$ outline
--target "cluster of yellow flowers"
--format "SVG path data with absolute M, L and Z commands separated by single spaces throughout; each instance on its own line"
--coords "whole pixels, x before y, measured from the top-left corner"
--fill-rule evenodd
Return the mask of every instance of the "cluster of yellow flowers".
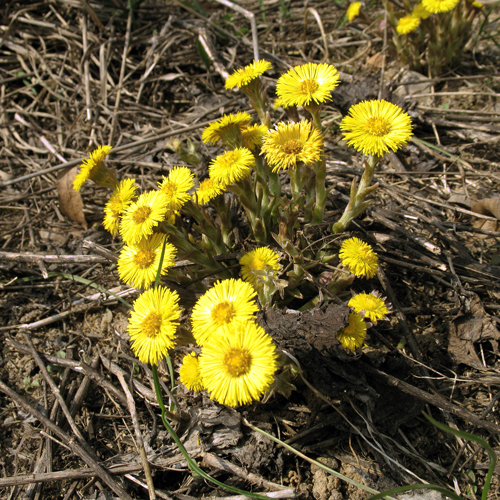
M 349 300 L 348 305 L 354 310 L 349 314 L 348 321 L 348 325 L 338 331 L 337 338 L 345 349 L 353 351 L 362 346 L 367 334 L 367 325 L 363 318 L 366 318 L 375 323 L 379 320 L 385 319 L 390 310 L 384 301 L 376 291 L 369 294 L 363 293 L 355 295 Z M 361 277 L 372 278 L 376 274 L 378 266 L 378 257 L 370 245 L 357 238 L 353 237 L 346 240 L 342 243 L 339 255 L 342 266 L 352 274 L 357 277 Z
M 157 365 L 175 345 L 181 310 L 178 293 L 158 284 L 159 278 L 174 268 L 176 256 L 221 269 L 211 255 L 202 256 L 201 248 L 224 252 L 231 247 L 225 192 L 235 193 L 246 212 L 255 240 L 266 242 L 280 209 L 288 200 L 281 197 L 281 181 L 276 173 L 287 169 L 292 186 L 292 202 L 312 208 L 316 199 L 316 220 L 321 220 L 326 199 L 323 136 L 319 112 L 322 103 L 330 99 L 330 93 L 339 83 L 338 71 L 329 64 L 306 64 L 293 68 L 278 79 L 276 107 L 302 106 L 312 115 L 312 121 L 280 122 L 271 130 L 266 94 L 260 76 L 272 66 L 268 61 L 255 61 L 251 65 L 235 71 L 225 82 L 228 89 L 238 87 L 246 94 L 261 120 L 261 124 L 252 124 L 251 114 L 244 112 L 226 115 L 205 128 L 201 138 L 208 144 L 222 143 L 227 149 L 209 164 L 209 178 L 195 185 L 194 175 L 187 166 L 175 166 L 158 184 L 157 189 L 137 194 L 138 188 L 134 178 L 117 181 L 114 171 L 104 163 L 111 146 L 101 146 L 84 161 L 74 182 L 74 189 L 79 190 L 87 179 L 114 190 L 104 208 L 104 227 L 114 236 L 120 235 L 124 243 L 117 264 L 119 278 L 129 285 L 145 290 L 133 304 L 128 327 L 133 350 L 141 362 Z M 242 279 L 225 279 L 218 282 L 197 301 L 191 314 L 192 333 L 198 345 L 199 356 L 193 352 L 184 358 L 180 373 L 181 382 L 191 390 L 208 390 L 212 398 L 231 406 L 248 403 L 262 395 L 271 385 L 277 366 L 275 349 L 271 337 L 256 323 L 257 295 L 262 307 L 270 307 L 272 295 L 291 284 L 278 278 L 281 267 L 278 253 L 263 245 L 247 253 L 240 260 Z M 411 136 L 411 119 L 400 108 L 386 101 L 366 101 L 353 106 L 342 122 L 341 129 L 348 144 L 372 158 L 371 167 L 386 152 L 399 149 Z M 375 322 L 387 313 L 386 304 L 375 294 L 354 296 L 349 304 L 354 310 L 347 327 L 339 333 L 339 340 L 346 349 L 353 350 L 361 346 L 367 331 L 363 316 Z M 343 266 L 353 276 L 374 277 L 378 259 L 369 245 L 354 238 L 343 243 L 340 254 Z M 368 191 L 372 173 L 362 180 L 363 189 L 338 223 L 345 227 L 366 204 L 359 204 Z M 182 213 L 193 218 L 203 238 L 197 241 L 188 231 L 181 232 L 178 217 Z M 219 228 L 203 206 L 209 203 L 219 216 Z M 289 238 L 281 233 L 282 248 L 292 251 Z

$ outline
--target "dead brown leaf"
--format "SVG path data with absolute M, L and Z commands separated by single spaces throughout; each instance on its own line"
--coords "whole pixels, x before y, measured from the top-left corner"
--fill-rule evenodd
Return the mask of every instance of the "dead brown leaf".
M 77 173 L 78 166 L 67 169 L 64 169 L 59 173 L 57 183 L 57 188 L 59 200 L 59 205 L 61 213 L 82 226 L 85 230 L 89 229 L 83 213 L 83 202 L 80 193 L 73 189 L 73 181 Z
M 494 217 L 500 220 L 500 197 L 496 197 L 494 198 L 488 198 L 476 201 L 472 206 L 471 209 L 474 212 L 482 215 L 486 215 Z M 498 231 L 499 223 L 496 221 L 492 221 L 481 219 L 474 221 L 473 225 L 474 227 L 492 231 Z

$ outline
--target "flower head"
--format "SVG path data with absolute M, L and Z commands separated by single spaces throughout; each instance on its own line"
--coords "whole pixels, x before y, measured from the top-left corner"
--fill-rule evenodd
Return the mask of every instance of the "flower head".
M 199 359 L 200 371 L 205 388 L 210 392 L 210 397 L 225 405 L 234 406 L 251 403 L 254 399 L 259 399 L 264 392 L 272 384 L 277 367 L 275 347 L 270 336 L 265 332 L 263 328 L 250 321 L 246 321 L 237 325 L 228 326 L 228 335 L 224 336 L 220 335 L 212 338 L 202 349 Z
M 232 75 L 227 78 L 225 84 L 226 89 L 231 89 L 235 87 L 241 88 L 249 84 L 253 80 L 257 78 L 266 71 L 272 68 L 272 64 L 265 60 L 257 60 L 252 63 L 244 68 L 235 70 Z
M 256 148 L 262 146 L 263 137 L 267 134 L 268 130 L 267 125 L 260 125 L 256 124 L 246 128 L 241 131 L 243 142 L 244 147 L 252 151 Z
M 105 217 L 103 222 L 104 228 L 113 235 L 118 234 L 119 226 L 119 217 L 131 203 L 135 197 L 137 186 L 135 183 L 135 179 L 125 179 L 120 182 L 108 201 L 104 208 Z
M 143 236 L 147 236 L 153 233 L 154 227 L 162 221 L 166 219 L 168 208 L 168 199 L 165 195 L 158 191 L 149 191 L 140 195 L 136 202 L 131 203 L 125 211 L 120 224 L 120 233 L 124 241 L 128 244 L 134 244 L 141 240 Z
M 117 264 L 118 273 L 121 280 L 125 283 L 138 288 L 146 288 L 155 281 L 159 265 L 164 242 L 167 236 L 162 234 L 154 234 L 148 237 L 143 237 L 138 243 L 123 247 L 121 251 Z M 171 243 L 165 242 L 165 248 L 160 275 L 166 274 L 167 269 L 174 265 L 177 250 Z
M 224 332 L 228 326 L 253 319 L 255 314 L 258 310 L 258 306 L 253 299 L 256 293 L 252 286 L 248 283 L 241 280 L 227 279 L 228 280 L 219 281 L 198 300 L 193 309 L 191 318 L 192 328 L 192 333 L 199 345 L 204 345 L 206 341 L 220 330 Z
M 183 357 L 182 364 L 179 370 L 179 375 L 181 383 L 189 390 L 197 392 L 202 391 L 204 387 L 200 372 L 199 366 L 199 362 L 198 358 L 194 352 L 193 352 Z
M 326 63 L 320 64 L 308 63 L 304 65 L 297 66 L 281 76 L 277 83 L 276 92 L 280 99 L 280 105 L 283 107 L 308 105 L 312 102 L 318 104 L 326 101 L 331 100 L 330 93 L 339 83 L 339 77 L 335 67 Z
M 200 205 L 204 205 L 224 191 L 225 187 L 224 185 L 217 182 L 210 178 L 208 178 L 200 182 L 199 188 L 196 192 L 197 201 Z
M 360 277 L 365 276 L 368 278 L 372 278 L 376 274 L 378 266 L 378 259 L 377 255 L 373 250 L 371 246 L 357 238 L 353 237 L 346 240 L 342 243 L 339 256 L 343 266 L 348 268 L 353 275 Z
M 375 322 L 386 317 L 389 312 L 388 308 L 383 299 L 381 298 L 375 293 L 367 294 L 363 292 L 352 297 L 348 303 L 348 306 L 353 308 L 355 312 Z
M 448 12 L 455 8 L 455 7 L 459 2 L 461 0 L 422 0 L 422 4 L 428 12 L 435 14 Z
M 365 322 L 359 314 L 351 312 L 348 318 L 348 325 L 337 332 L 337 338 L 345 349 L 353 351 L 362 346 L 366 336 L 367 327 Z
M 259 277 L 254 271 L 268 270 L 272 272 L 274 277 L 275 277 L 280 269 L 279 259 L 279 255 L 268 247 L 260 247 L 262 248 L 257 248 L 249 252 L 242 256 L 239 262 L 242 267 L 241 269 L 241 273 L 244 280 L 254 285 L 258 284 L 260 282 Z
M 308 166 L 320 160 L 323 149 L 323 139 L 321 133 L 309 122 L 304 120 L 299 123 L 288 123 L 282 122 L 278 123 L 275 130 L 270 130 L 264 138 L 264 143 L 262 147 L 262 154 L 265 154 L 268 162 L 274 172 L 284 169 L 292 168 L 296 168 L 297 162 L 301 161 Z
M 403 17 L 399 19 L 396 28 L 397 33 L 404 35 L 416 30 L 420 24 L 421 18 L 416 16 L 412 15 L 408 15 Z
M 179 297 L 177 293 L 164 287 L 148 289 L 134 302 L 129 321 L 128 330 L 132 343 L 131 347 L 140 362 L 157 365 L 159 360 L 166 356 L 169 349 L 174 348 L 176 330 L 180 313 L 180 309 L 178 305 Z
M 158 183 L 159 191 L 167 196 L 168 202 L 168 208 L 173 211 L 180 210 L 185 203 L 190 199 L 189 191 L 194 185 L 193 175 L 188 167 L 183 167 L 177 166 L 170 171 L 168 177 L 163 176 L 163 181 Z
M 411 14 L 413 17 L 417 17 L 424 20 L 428 18 L 431 14 L 430 12 L 426 10 L 426 9 L 421 2 L 412 10 Z
M 226 143 L 233 144 L 241 137 L 241 131 L 250 125 L 252 118 L 250 114 L 246 112 L 240 112 L 233 114 L 225 115 L 220 119 L 212 123 L 205 128 L 202 134 L 202 139 L 204 143 L 215 144 L 219 141 Z
M 390 149 L 394 151 L 406 143 L 412 134 L 412 125 L 410 117 L 397 106 L 384 100 L 373 100 L 371 101 L 363 101 L 350 107 L 348 116 L 344 117 L 340 127 L 348 144 L 364 154 L 381 156 Z
M 362 3 L 358 1 L 356 1 L 350 3 L 348 8 L 346 12 L 346 16 L 349 22 L 353 22 L 354 18 L 358 16 L 362 5 Z
M 73 182 L 73 189 L 79 191 L 86 180 L 90 179 L 100 186 L 115 189 L 117 184 L 116 176 L 113 171 L 107 168 L 104 164 L 104 160 L 113 147 L 105 145 L 99 147 L 90 153 L 90 158 L 85 158 L 80 166 L 80 169 Z
M 238 148 L 227 152 L 226 152 L 218 156 L 209 164 L 209 175 L 214 181 L 224 185 L 232 184 L 249 176 L 251 171 L 255 164 L 255 158 L 251 152 L 251 151 L 246 148 Z

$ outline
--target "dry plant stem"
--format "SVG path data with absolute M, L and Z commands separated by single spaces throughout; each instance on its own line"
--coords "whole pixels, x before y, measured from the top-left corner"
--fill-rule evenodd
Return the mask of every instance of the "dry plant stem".
M 70 360 L 44 354 L 40 353 L 37 350 L 37 353 L 41 359 L 48 363 L 60 366 L 68 367 L 78 373 L 83 373 L 87 375 L 96 383 L 115 397 L 123 407 L 127 407 L 127 401 L 125 395 L 120 391 L 108 380 L 96 370 L 89 365 L 81 361 Z M 31 349 L 9 337 L 7 337 L 7 342 L 17 350 L 26 354 L 31 354 Z
M 448 402 L 445 398 L 435 395 L 430 394 L 399 379 L 376 369 L 360 361 L 360 367 L 368 374 L 392 386 L 400 389 L 404 392 L 413 396 L 444 411 L 454 415 L 479 427 L 485 429 L 494 434 L 500 434 L 500 426 L 488 421 L 483 420 L 467 410 Z
M 203 453 L 203 465 L 216 469 L 222 470 L 241 478 L 255 485 L 260 488 L 264 488 L 278 490 L 284 490 L 293 491 L 286 487 L 266 480 L 259 475 L 251 473 L 249 473 L 244 469 L 235 465 L 230 462 L 210 453 Z
M 72 452 L 78 456 L 90 467 L 94 470 L 97 476 L 114 492 L 119 496 L 121 500 L 134 500 L 125 490 L 98 462 L 93 453 L 88 451 L 86 447 L 76 442 L 74 438 L 62 430 L 48 418 L 35 408 L 30 405 L 24 398 L 0 380 L 0 390 L 5 394 L 13 401 L 20 406 L 27 412 L 37 419 L 56 436 L 59 438 L 64 445 L 71 449 Z
M 68 480 L 70 481 L 95 477 L 97 473 L 92 469 L 66 469 L 68 470 L 45 473 L 35 473 L 24 475 L 18 475 L 11 477 L 0 478 L 0 488 L 36 483 Z M 119 466 L 112 469 L 108 469 L 108 472 L 117 475 L 125 474 L 133 472 L 137 472 L 142 470 L 142 464 L 135 464 L 133 465 Z
M 48 263 L 75 264 L 87 264 L 91 265 L 97 263 L 104 263 L 109 261 L 101 256 L 85 255 L 57 255 L 30 253 L 4 252 L 0 250 L 0 261 L 15 262 L 23 262 L 38 263 L 38 261 L 42 261 Z
M 77 438 L 82 446 L 86 446 L 84 438 L 71 415 L 67 406 L 57 386 L 48 372 L 41 358 L 35 348 L 28 333 L 24 333 L 24 337 L 30 349 L 32 355 L 40 370 L 43 377 L 51 389 L 54 396 L 58 402 L 74 434 Z
M 126 397 L 129 411 L 131 416 L 134 429 L 136 444 L 140 455 L 144 473 L 146 478 L 147 488 L 150 500 L 156 500 L 156 494 L 151 473 L 150 467 L 146 453 L 138 420 L 134 399 L 129 387 L 121 371 L 114 370 L 111 362 L 108 368 L 119 380 Z

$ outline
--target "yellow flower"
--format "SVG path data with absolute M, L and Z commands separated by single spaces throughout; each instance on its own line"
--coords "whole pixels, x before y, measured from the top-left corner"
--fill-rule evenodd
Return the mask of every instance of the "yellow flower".
M 226 336 L 220 335 L 216 336 L 203 346 L 199 359 L 200 371 L 205 388 L 210 392 L 210 397 L 225 405 L 234 406 L 248 404 L 255 400 L 260 398 L 273 382 L 277 364 L 275 347 L 270 336 L 265 332 L 263 328 L 250 321 L 236 325 L 231 325 Z
M 365 322 L 359 314 L 351 312 L 348 318 L 348 325 L 337 332 L 337 338 L 345 349 L 353 351 L 362 346 L 366 336 L 367 327 Z
M 351 273 L 358 277 L 366 276 L 368 278 L 372 278 L 376 274 L 378 266 L 378 259 L 377 255 L 373 250 L 371 246 L 357 238 L 353 237 L 344 241 L 341 246 L 339 254 L 340 259 L 343 266 L 348 268 Z
M 413 17 L 417 17 L 424 20 L 428 18 L 431 14 L 430 12 L 426 10 L 424 6 L 420 2 L 413 10 L 411 14 Z
M 227 279 L 228 280 L 219 281 L 198 300 L 193 309 L 191 319 L 193 335 L 199 345 L 203 345 L 210 338 L 220 330 L 224 331 L 228 326 L 253 319 L 255 314 L 258 310 L 258 306 L 253 299 L 256 293 L 251 285 L 241 280 Z
M 374 292 L 370 294 L 362 293 L 353 296 L 348 303 L 348 306 L 353 308 L 355 312 L 374 322 L 380 319 L 384 319 L 387 315 L 389 311 L 383 299 L 381 298 Z
M 108 231 L 114 236 L 118 234 L 119 226 L 119 217 L 131 203 L 135 197 L 135 193 L 137 188 L 135 184 L 135 179 L 124 179 L 119 184 L 104 207 L 104 211 L 105 215 L 103 223 L 104 227 Z
M 241 132 L 244 128 L 248 127 L 251 122 L 252 118 L 250 114 L 246 112 L 239 112 L 235 114 L 225 115 L 217 121 L 212 123 L 205 128 L 202 134 L 202 139 L 204 143 L 215 144 L 219 141 L 231 144 L 241 138 Z
M 124 246 L 121 251 L 117 264 L 118 273 L 121 280 L 126 283 L 137 288 L 146 288 L 155 281 L 160 261 L 163 245 L 167 235 L 159 234 L 153 234 L 152 236 L 144 237 L 136 244 L 128 246 Z M 165 250 L 161 270 L 161 275 L 164 275 L 169 268 L 174 265 L 177 250 L 172 244 L 167 242 L 165 245 Z
M 225 84 L 226 89 L 231 89 L 235 87 L 241 88 L 249 84 L 253 80 L 257 78 L 266 71 L 272 68 L 272 64 L 265 60 L 257 60 L 252 63 L 244 68 L 235 70 L 232 75 L 227 78 Z
M 435 14 L 448 12 L 455 8 L 455 7 L 459 2 L 461 0 L 422 0 L 422 4 L 428 12 Z
M 373 100 L 371 101 L 364 101 L 352 106 L 349 111 L 349 115 L 343 118 L 340 128 L 343 132 L 344 138 L 348 144 L 364 154 L 381 156 L 390 149 L 396 151 L 400 146 L 405 145 L 412 134 L 412 125 L 410 117 L 397 106 L 384 100 Z
M 472 2 L 472 6 L 478 9 L 483 9 L 484 7 L 484 5 L 480 2 L 476 0 Z
M 120 233 L 124 241 L 129 245 L 134 244 L 141 240 L 143 236 L 147 236 L 153 233 L 154 228 L 160 222 L 166 219 L 168 208 L 168 199 L 165 195 L 158 191 L 149 191 L 140 195 L 136 202 L 131 203 L 125 211 L 120 224 Z
M 278 80 L 276 88 L 276 92 L 280 99 L 279 103 L 282 107 L 297 106 L 304 106 L 310 104 L 312 100 L 317 104 L 331 100 L 330 93 L 339 83 L 339 77 L 335 67 L 326 63 L 320 64 L 308 63 L 304 65 L 297 66 L 281 76 Z
M 115 189 L 117 185 L 116 177 L 113 171 L 107 168 L 104 164 L 104 160 L 113 147 L 105 145 L 107 146 L 101 146 L 90 153 L 90 158 L 86 158 L 80 166 L 80 169 L 73 182 L 73 189 L 79 191 L 86 180 L 90 179 L 100 186 Z
M 416 30 L 419 27 L 421 18 L 417 17 L 412 15 L 408 15 L 403 17 L 399 19 L 396 28 L 397 33 L 404 35 Z
M 281 122 L 277 125 L 275 130 L 271 130 L 266 134 L 262 148 L 262 154 L 266 154 L 266 158 L 273 171 L 277 172 L 282 169 L 286 169 L 290 168 L 295 169 L 298 161 L 302 161 L 305 165 L 311 165 L 320 160 L 323 149 L 323 139 L 321 133 L 309 122 L 304 120 L 299 123 L 289 123 Z
M 272 271 L 274 278 L 280 269 L 279 259 L 279 255 L 269 248 L 265 247 L 257 248 L 243 255 L 239 261 L 239 263 L 242 267 L 241 272 L 243 279 L 253 285 L 257 284 L 261 281 L 258 274 L 254 273 L 255 270 L 261 271 L 263 270 Z
M 351 2 L 346 12 L 346 16 L 349 22 L 353 22 L 354 18 L 358 16 L 362 5 L 361 2 L 357 1 L 358 2 Z
M 246 128 L 241 131 L 243 142 L 244 147 L 252 151 L 256 148 L 262 146 L 263 137 L 267 134 L 268 130 L 266 125 L 253 125 Z
M 255 158 L 251 152 L 251 151 L 246 148 L 238 148 L 227 152 L 226 152 L 218 156 L 209 164 L 209 176 L 216 182 L 225 185 L 232 184 L 249 176 L 251 171 L 255 164 Z
M 179 375 L 181 383 L 189 390 L 197 392 L 202 391 L 204 387 L 200 372 L 199 366 L 199 362 L 198 358 L 194 352 L 193 352 L 183 357 L 182 364 L 179 370 Z
M 194 185 L 194 176 L 188 167 L 181 167 L 177 166 L 170 171 L 168 177 L 163 176 L 163 181 L 158 183 L 158 185 L 160 192 L 167 196 L 169 210 L 174 211 L 180 210 L 185 203 L 190 199 L 189 191 Z
M 140 362 L 157 365 L 159 360 L 168 355 L 168 350 L 174 348 L 176 330 L 180 313 L 180 309 L 178 305 L 179 297 L 177 293 L 164 287 L 148 289 L 134 302 L 129 321 L 128 330 L 132 343 L 131 347 Z
M 208 178 L 200 182 L 199 188 L 196 192 L 196 196 L 198 204 L 203 205 L 207 203 L 214 198 L 223 192 L 225 188 L 222 184 L 218 183 L 212 179 Z

